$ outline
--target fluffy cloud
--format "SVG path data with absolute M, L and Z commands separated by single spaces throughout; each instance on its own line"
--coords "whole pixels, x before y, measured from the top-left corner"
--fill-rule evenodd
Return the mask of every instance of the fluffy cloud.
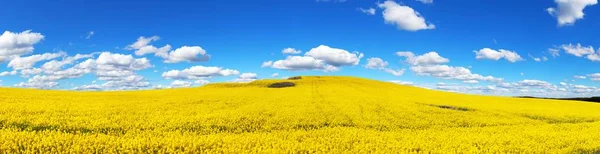
M 257 79 L 257 74 L 255 73 L 242 73 L 239 77 L 234 80 L 234 82 L 249 82 L 253 81 Z
M 1 72 L 0 75 L 1 76 L 16 75 L 17 73 L 17 71 L 13 70 L 14 71 L 9 71 L 11 72 L 7 71 Z
M 488 48 L 483 48 L 478 51 L 474 51 L 476 55 L 476 59 L 481 59 L 496 60 L 496 61 L 502 58 L 503 58 L 512 63 L 523 60 L 520 55 L 519 55 L 515 52 L 503 49 L 499 49 L 498 51 Z
M 194 66 L 183 70 L 171 70 L 163 73 L 162 76 L 163 77 L 167 79 L 201 79 L 213 77 L 223 76 L 227 76 L 239 74 L 240 73 L 236 70 L 229 69 L 225 69 L 218 67 L 212 67 L 198 66 Z
M 404 74 L 405 70 L 406 69 L 402 69 L 394 70 L 389 68 L 385 68 L 384 71 L 391 74 L 395 76 L 402 76 Z
M 102 52 L 97 59 L 88 59 L 62 71 L 62 66 L 70 64 L 79 59 L 90 58 L 97 54 L 95 53 L 85 55 L 79 54 L 71 57 L 67 57 L 60 61 L 51 61 L 46 63 L 40 68 L 29 68 L 21 70 L 21 74 L 25 76 L 31 75 L 35 75 L 26 82 L 22 82 L 14 86 L 41 88 L 51 88 L 57 86 L 59 80 L 82 77 L 83 75 L 93 73 L 97 76 L 99 80 L 108 81 L 99 87 L 106 89 L 122 90 L 129 89 L 139 89 L 149 86 L 149 83 L 145 81 L 143 77 L 136 74 L 135 71 L 136 71 L 148 68 L 152 66 L 146 58 L 139 58 L 137 59 L 130 55 L 117 54 L 108 52 Z M 85 87 L 80 85 L 79 89 L 89 89 L 94 86 Z
M 385 61 L 380 58 L 376 57 L 372 58 L 368 58 L 367 60 L 367 64 L 365 66 L 366 68 L 373 69 L 383 69 L 387 67 L 388 66 L 388 62 Z
M 302 51 L 294 49 L 295 48 L 286 48 L 282 50 L 282 53 L 285 54 L 300 54 Z
M 363 13 L 370 15 L 374 15 L 376 14 L 376 10 L 373 8 L 363 9 L 365 8 L 359 8 L 357 9 Z
M 396 52 L 397 55 L 405 58 L 405 63 L 412 65 L 410 68 L 410 70 L 418 75 L 423 76 L 431 76 L 444 79 L 453 79 L 471 82 L 470 80 L 486 81 L 493 82 L 499 82 L 503 80 L 502 78 L 498 78 L 491 76 L 485 76 L 473 73 L 469 69 L 462 67 L 458 67 L 442 65 L 449 62 L 449 59 L 442 57 L 435 52 L 429 52 L 425 54 L 421 55 L 416 55 L 411 52 Z
M 11 60 L 10 61 L 7 66 L 17 70 L 33 67 L 36 63 L 42 61 L 49 60 L 60 57 L 66 55 L 66 53 L 62 52 L 58 53 L 48 53 L 32 55 L 25 57 L 16 57 Z
M 431 76 L 444 79 L 453 79 L 466 81 L 471 80 L 477 80 L 494 82 L 498 82 L 503 80 L 502 78 L 498 78 L 491 76 L 484 76 L 477 74 L 472 73 L 469 69 L 462 67 L 456 67 L 445 65 L 418 65 L 410 67 L 411 71 L 412 71 L 418 75 L 425 76 Z
M 269 67 L 278 69 L 294 71 L 309 70 L 317 70 L 334 71 L 338 70 L 338 68 L 334 66 L 326 64 L 324 60 L 319 60 L 313 57 L 301 56 L 288 56 L 286 59 L 282 60 L 272 61 L 268 61 L 263 63 L 262 67 Z
M 332 48 L 328 46 L 322 45 L 319 46 L 311 49 L 309 52 L 305 53 L 305 57 L 306 56 L 314 57 L 316 59 L 325 61 L 326 63 L 337 67 L 338 66 L 342 66 L 357 65 L 360 61 L 360 59 L 364 56 L 362 53 L 356 52 L 351 53 L 345 50 L 336 48 Z
M 167 53 L 157 53 L 157 55 L 164 58 L 164 62 L 167 63 L 176 63 L 185 61 L 188 62 L 193 62 L 206 61 L 210 59 L 210 56 L 206 54 L 205 50 L 198 46 L 183 46 L 171 52 Z
M 377 5 L 383 9 L 383 17 L 386 23 L 398 25 L 397 26 L 400 30 L 414 31 L 430 29 L 434 29 L 435 25 L 431 24 L 427 24 L 425 19 L 420 14 L 410 7 L 397 4 L 395 1 L 388 0 L 384 2 Z
M 575 56 L 580 57 L 587 55 L 594 54 L 595 52 L 594 48 L 591 46 L 589 46 L 585 47 L 580 44 L 575 45 L 571 44 L 567 44 L 559 46 L 567 53 Z
M 405 62 L 411 65 L 428 65 L 441 64 L 448 63 L 449 59 L 442 57 L 436 52 L 429 52 L 422 55 L 418 55 L 418 56 L 415 55 L 411 52 L 404 51 L 402 52 L 396 52 L 396 55 L 406 58 Z
M 279 73 L 274 73 L 270 76 L 272 77 L 276 77 L 279 76 Z
M 371 58 L 367 59 L 367 63 L 365 66 L 365 68 L 378 70 L 382 70 L 395 76 L 400 76 L 404 74 L 405 70 L 406 69 L 400 69 L 396 70 L 389 68 L 388 67 L 388 62 L 385 61 L 380 58 L 376 57 Z
M 600 81 L 600 73 L 596 73 L 592 74 L 588 74 L 587 76 L 591 79 L 589 80 L 596 81 Z
M 581 79 L 586 79 L 588 77 L 584 76 L 574 76 L 574 78 Z
M 319 46 L 310 50 L 311 51 L 306 52 L 304 56 L 288 56 L 285 60 L 269 61 L 263 62 L 262 67 L 269 67 L 278 69 L 294 71 L 307 70 L 322 70 L 327 72 L 336 71 L 342 66 L 351 66 L 358 65 L 361 59 L 364 55 L 358 52 L 349 52 L 345 50 L 336 48 L 332 48 L 324 45 Z
M 0 37 L 0 63 L 11 59 L 17 56 L 33 52 L 34 48 L 33 46 L 41 41 L 45 37 L 39 33 L 34 33 L 30 31 L 32 30 L 28 30 L 20 33 L 14 33 L 9 31 L 5 31 Z
M 70 64 L 80 59 L 86 58 L 90 58 L 97 54 L 98 53 L 94 53 L 90 54 L 77 54 L 74 56 L 70 56 L 65 58 L 61 60 L 54 60 L 44 63 L 41 67 L 43 70 L 48 71 L 57 71 L 61 70 L 63 66 Z
M 551 15 L 557 18 L 558 24 L 559 26 L 572 25 L 577 21 L 575 20 L 583 19 L 584 15 L 584 14 L 583 10 L 588 6 L 596 5 L 599 2 L 596 0 L 554 0 L 558 7 L 552 7 L 547 9 L 547 12 Z
M 136 55 L 140 56 L 153 53 L 157 56 L 163 58 L 165 63 L 191 62 L 206 61 L 210 59 L 210 55 L 206 54 L 205 50 L 199 46 L 183 46 L 173 51 L 169 51 L 173 48 L 168 44 L 164 46 L 159 48 L 149 44 L 160 39 L 158 36 L 146 37 L 142 36 L 137 39 L 137 41 L 132 44 L 128 45 L 125 49 L 132 50 L 136 50 L 135 53 Z
M 187 81 L 180 80 L 176 80 L 174 81 L 169 85 L 172 87 L 189 87 L 193 84 L 191 82 Z

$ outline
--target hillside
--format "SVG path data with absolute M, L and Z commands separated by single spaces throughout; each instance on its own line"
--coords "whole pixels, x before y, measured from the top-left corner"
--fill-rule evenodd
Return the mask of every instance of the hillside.
M 380 152 L 469 153 L 559 153 L 600 152 L 600 104 L 575 101 L 501 97 L 469 95 L 437 91 L 353 77 L 304 77 L 296 80 L 260 80 L 249 83 L 221 83 L 192 88 L 114 92 L 79 92 L 0 88 L 0 151 L 9 152 L 69 151 L 74 153 L 101 152 L 190 152 L 231 153 L 250 152 L 283 153 L 327 152 L 334 153 Z M 268 88 L 272 83 L 291 82 L 296 86 L 281 88 Z

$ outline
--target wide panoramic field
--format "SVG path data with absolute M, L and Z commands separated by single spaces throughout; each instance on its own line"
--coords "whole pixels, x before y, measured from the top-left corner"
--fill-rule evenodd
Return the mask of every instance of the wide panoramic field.
M 72 152 L 79 153 L 109 152 L 119 153 L 130 152 L 152 153 L 156 152 L 225 153 L 254 152 L 264 153 L 365 152 L 392 153 L 399 152 L 446 153 L 592 153 L 600 151 L 600 104 L 584 102 L 481 96 L 443 92 L 379 81 L 350 77 L 304 77 L 296 80 L 259 80 L 249 83 L 229 83 L 211 84 L 196 88 L 115 92 L 86 92 L 0 88 L 0 150 L 7 153 L 20 152 Z M 272 83 L 293 82 L 296 86 L 283 88 L 268 88 Z

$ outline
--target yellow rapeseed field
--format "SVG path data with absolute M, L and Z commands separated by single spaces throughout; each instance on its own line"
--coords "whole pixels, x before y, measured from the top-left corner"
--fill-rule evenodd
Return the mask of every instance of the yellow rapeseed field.
M 222 83 L 193 88 L 115 92 L 86 92 L 19 89 L 5 88 L 0 90 L 0 152 L 5 153 L 40 153 L 44 152 L 77 153 L 301 153 L 539 153 L 600 153 L 600 104 L 583 102 L 484 96 L 470 95 L 436 91 L 353 77 L 303 77 L 298 80 L 261 80 L 248 83 Z M 288 88 L 266 88 L 270 84 L 284 81 L 294 82 L 297 86 Z

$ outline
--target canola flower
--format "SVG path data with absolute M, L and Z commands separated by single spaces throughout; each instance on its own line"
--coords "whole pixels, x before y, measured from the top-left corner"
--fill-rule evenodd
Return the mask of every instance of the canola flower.
M 260 80 L 249 83 L 228 83 L 212 84 L 196 88 L 110 92 L 83 92 L 0 88 L 0 153 L 313 153 L 596 153 L 600 151 L 600 104 L 583 102 L 469 95 L 430 90 L 414 87 L 351 77 L 304 77 L 298 80 L 285 80 L 297 84 L 293 87 L 283 88 L 266 88 L 270 85 L 284 80 Z

